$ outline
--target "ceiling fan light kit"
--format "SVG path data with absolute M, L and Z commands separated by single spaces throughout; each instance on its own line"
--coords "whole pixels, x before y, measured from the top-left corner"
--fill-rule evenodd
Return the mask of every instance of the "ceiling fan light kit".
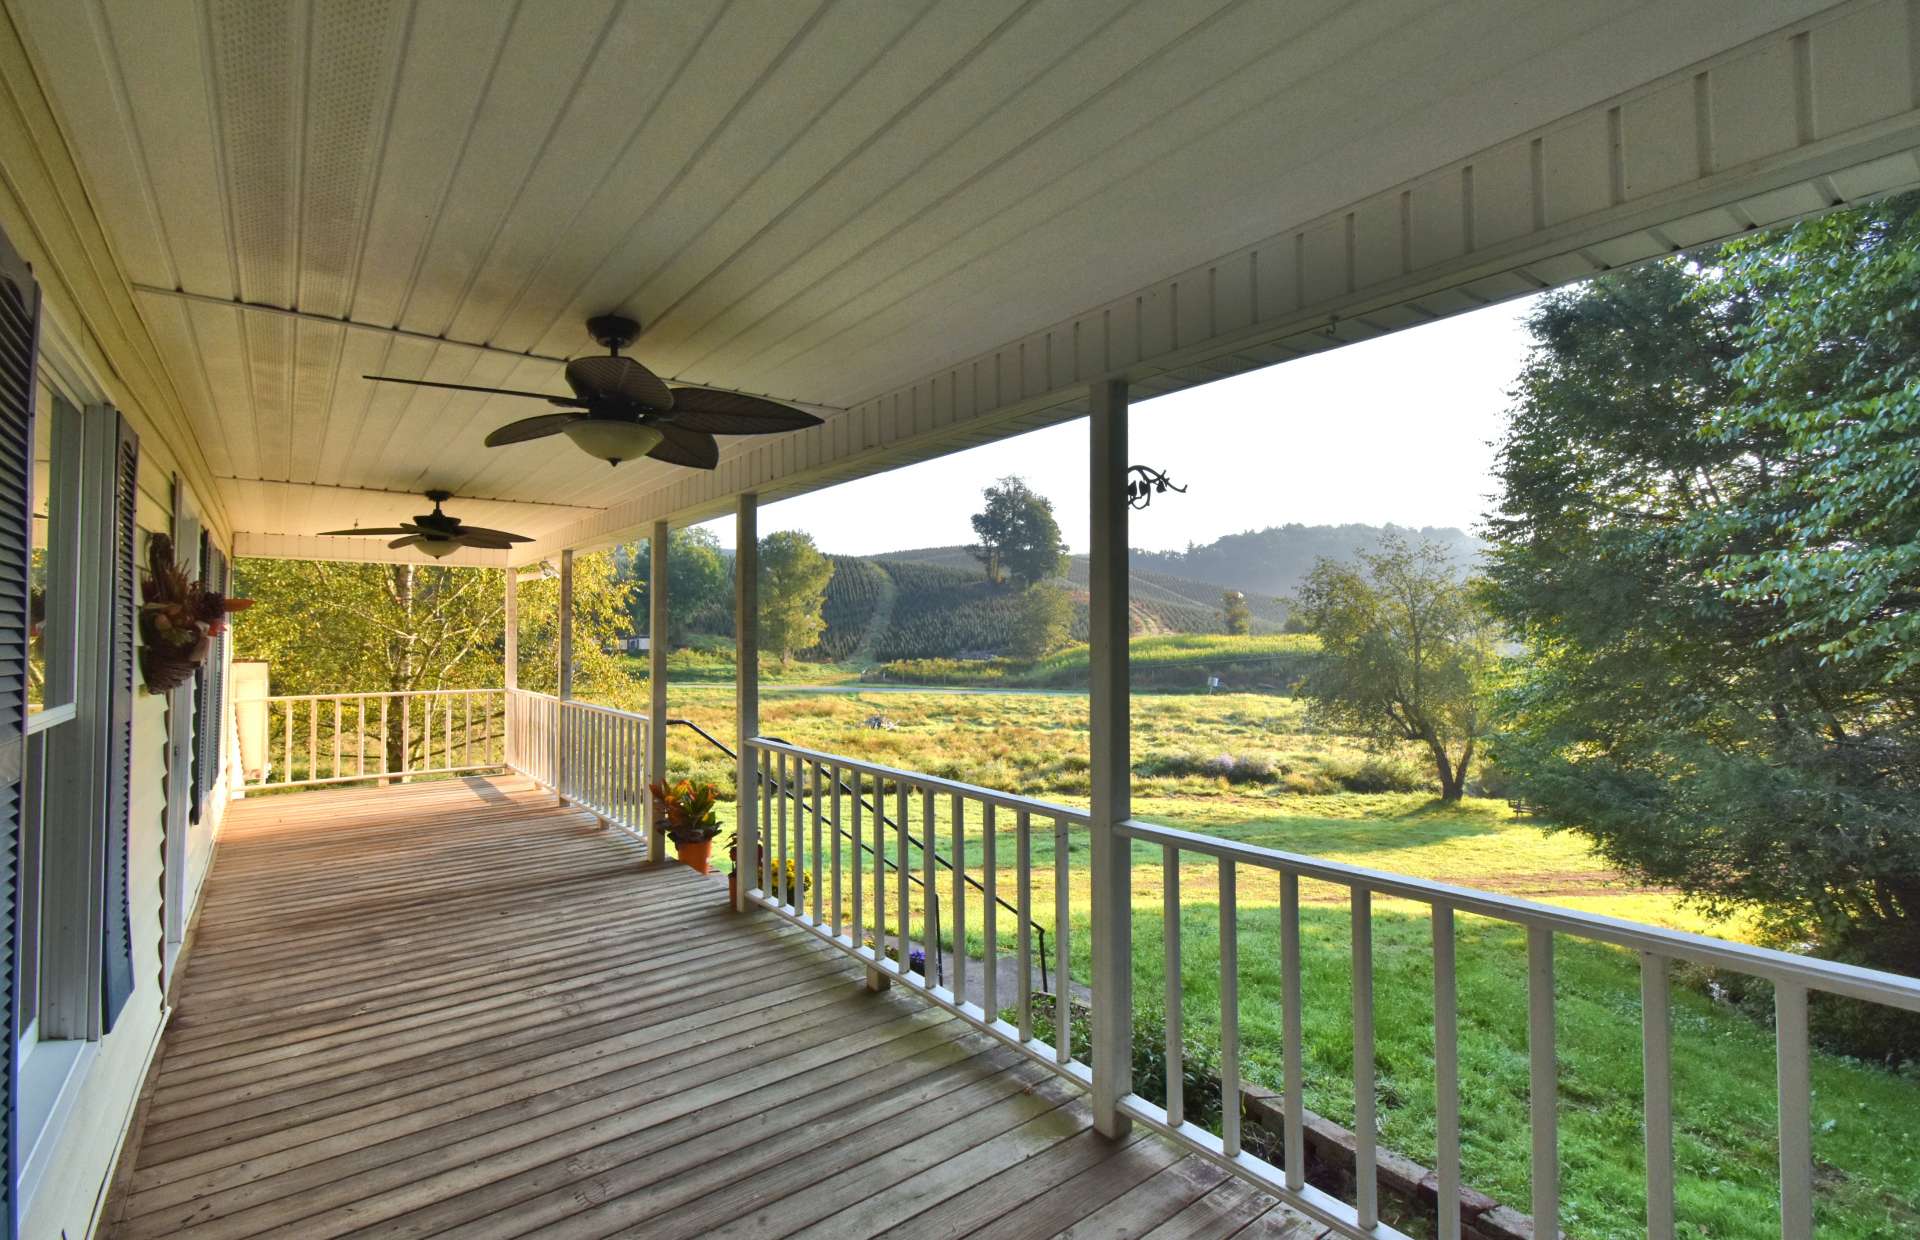
M 665 435 L 660 428 L 637 422 L 580 419 L 569 423 L 561 429 L 573 443 L 588 454 L 616 466 L 623 461 L 645 456 L 663 441 Z
M 434 490 L 424 493 L 434 505 L 433 513 L 416 516 L 414 520 L 394 527 L 361 527 L 323 532 L 321 536 L 396 536 L 387 546 L 394 550 L 415 547 L 433 559 L 441 559 L 463 548 L 490 550 L 506 550 L 516 543 L 532 541 L 530 537 L 505 531 L 467 525 L 443 511 L 443 503 L 453 497 L 450 491 Z
M 612 314 L 589 317 L 587 331 L 609 353 L 576 358 L 566 364 L 563 374 L 573 396 L 373 375 L 366 379 L 540 400 L 565 411 L 523 418 L 493 430 L 484 442 L 494 448 L 563 433 L 587 454 L 616 465 L 646 455 L 665 463 L 703 469 L 716 468 L 720 454 L 714 435 L 776 434 L 822 424 L 820 417 L 762 398 L 692 387 L 671 388 L 649 369 L 620 352 L 638 338 L 642 324 L 630 317 Z

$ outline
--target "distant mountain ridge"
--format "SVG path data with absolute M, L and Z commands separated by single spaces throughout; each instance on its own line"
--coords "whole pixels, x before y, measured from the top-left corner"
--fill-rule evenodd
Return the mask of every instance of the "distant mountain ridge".
M 1483 549 L 1480 540 L 1456 527 L 1411 527 L 1357 524 L 1311 526 L 1294 523 L 1224 536 L 1209 544 L 1192 546 L 1181 552 L 1157 552 L 1133 549 L 1129 558 L 1137 583 L 1160 578 L 1242 591 L 1250 596 L 1264 596 L 1253 606 L 1257 618 L 1280 619 L 1284 616 L 1263 615 L 1262 601 L 1283 599 L 1295 593 L 1318 559 L 1350 560 L 1359 552 L 1373 549 L 1390 533 L 1413 543 L 1436 542 L 1446 549 L 1466 574 Z M 949 546 L 889 552 L 867 557 L 879 561 L 892 560 L 978 570 L 979 564 L 968 546 Z M 1085 556 L 1075 556 L 1067 577 L 1084 588 Z M 1180 593 L 1191 596 L 1192 591 L 1175 586 Z

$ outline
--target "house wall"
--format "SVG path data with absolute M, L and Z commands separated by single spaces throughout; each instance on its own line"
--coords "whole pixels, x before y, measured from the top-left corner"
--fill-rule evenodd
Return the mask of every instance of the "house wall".
M 49 1168 L 27 1205 L 24 1237 L 73 1240 L 93 1234 L 139 1094 L 170 1011 L 162 989 L 163 911 L 170 695 L 153 695 L 142 689 L 136 693 L 129 852 L 129 884 L 136 990 L 113 1030 L 101 1040 L 58 1138 Z M 200 825 L 190 831 L 187 881 L 189 918 L 207 873 L 229 795 L 224 771 L 210 797 Z M 143 433 L 138 522 L 143 538 L 172 528 L 169 463 L 148 452 Z
M 56 121 L 41 91 L 10 15 L 0 9 L 0 228 L 32 266 L 43 296 L 42 371 L 56 370 L 60 388 L 79 403 L 109 402 L 127 416 L 141 437 L 139 526 L 145 535 L 170 531 L 175 476 L 217 544 L 231 552 L 232 530 L 186 410 L 161 367 Z M 75 1085 L 46 1169 L 24 1207 L 22 1232 L 30 1240 L 78 1240 L 94 1234 L 143 1083 L 169 1014 L 162 979 L 166 804 L 170 792 L 167 770 L 170 701 L 140 690 L 135 701 L 129 856 L 129 887 L 136 987 L 113 1031 L 101 1039 Z M 187 922 L 209 868 L 229 790 L 224 771 L 197 826 L 189 832 Z

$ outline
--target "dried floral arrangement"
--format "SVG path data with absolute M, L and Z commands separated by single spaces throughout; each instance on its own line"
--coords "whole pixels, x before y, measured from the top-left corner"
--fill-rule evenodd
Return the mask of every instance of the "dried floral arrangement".
M 175 560 L 172 539 L 159 533 L 150 539 L 148 575 L 141 582 L 142 603 L 139 614 L 141 639 L 140 662 L 145 686 L 152 692 L 161 693 L 183 684 L 210 653 L 213 638 L 225 633 L 227 616 L 252 605 L 250 599 L 231 598 L 190 577 Z

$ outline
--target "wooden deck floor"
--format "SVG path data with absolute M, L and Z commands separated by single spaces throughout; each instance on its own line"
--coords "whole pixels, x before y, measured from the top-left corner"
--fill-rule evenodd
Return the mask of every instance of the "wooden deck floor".
M 136 1145 L 109 1207 L 108 1235 L 120 1237 L 379 1236 L 997 1236 L 1310 1237 L 1321 1229 L 1154 1136 L 1101 1140 L 1079 1095 L 1053 1075 L 906 994 L 867 994 L 852 962 L 769 915 L 732 915 L 721 883 L 675 865 L 646 867 L 641 848 L 516 777 L 261 798 L 232 806 Z

